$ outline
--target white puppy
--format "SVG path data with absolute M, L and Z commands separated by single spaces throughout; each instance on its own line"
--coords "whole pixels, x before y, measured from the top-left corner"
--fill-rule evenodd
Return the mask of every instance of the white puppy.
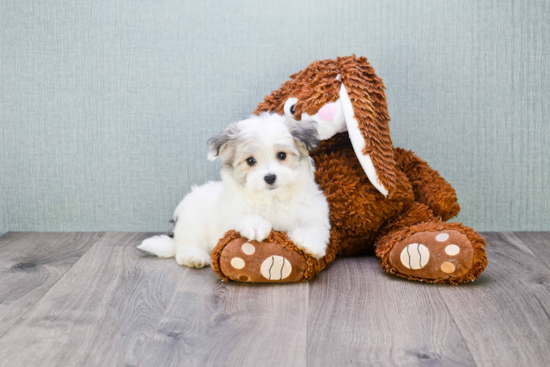
M 280 115 L 264 113 L 230 125 L 219 135 L 209 140 L 209 159 L 214 160 L 219 156 L 222 160 L 221 174 L 222 182 L 209 182 L 199 187 L 194 187 L 175 209 L 173 239 L 167 235 L 157 236 L 144 240 L 138 248 L 161 257 L 175 257 L 178 264 L 193 267 L 202 267 L 210 264 L 211 252 L 226 231 L 233 229 L 250 240 L 262 241 L 267 238 L 272 229 L 285 232 L 298 247 L 316 258 L 325 256 L 330 234 L 329 209 L 325 196 L 314 181 L 314 168 L 307 150 L 316 147 L 319 141 L 315 122 L 301 121 L 300 125 Z

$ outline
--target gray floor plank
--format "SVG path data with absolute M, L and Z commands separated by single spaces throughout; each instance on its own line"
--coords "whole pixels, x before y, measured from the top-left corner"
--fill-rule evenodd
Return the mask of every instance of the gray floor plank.
M 308 366 L 336 366 L 349 365 L 372 366 L 458 366 L 475 366 L 475 363 L 446 306 L 435 285 L 408 281 L 383 273 L 375 257 L 338 259 L 330 269 L 322 273 L 317 280 L 310 283 L 310 290 L 308 319 Z
M 511 233 L 485 233 L 489 263 L 487 270 L 476 282 L 466 286 L 437 286 L 469 347 L 478 366 L 550 366 L 550 271 L 537 257 L 528 246 Z
M 25 316 L 0 339 L 0 360 L 9 362 L 9 366 L 83 366 L 103 366 L 136 365 L 141 358 L 150 339 L 167 307 L 182 276 L 186 270 L 180 267 L 173 261 L 164 261 L 154 258 L 143 258 L 135 247 L 147 234 L 108 233 L 104 235 L 51 289 Z
M 383 273 L 374 257 L 342 258 L 312 282 L 292 285 L 252 285 L 221 282 L 210 269 L 189 269 L 180 267 L 172 260 L 163 260 L 143 255 L 134 247 L 148 234 L 93 234 L 9 233 L 0 239 L 0 324 L 7 331 L 0 339 L 0 361 L 8 361 L 9 366 L 103 366 L 107 365 L 178 366 L 210 365 L 261 366 L 409 365 L 550 366 L 550 278 L 548 233 L 487 233 L 489 267 L 477 282 L 460 286 L 441 286 L 408 281 Z
M 84 253 L 101 237 L 101 233 L 10 233 L 0 238 L 0 272 L 1 276 L 0 289 L 0 338 L 37 302 Z
M 550 269 L 550 232 L 514 232 L 514 235 L 530 248 L 540 261 L 544 264 Z M 546 280 L 550 283 L 550 278 Z
M 189 269 L 180 282 L 174 298 L 154 337 L 141 366 L 304 366 L 306 362 L 306 330 L 308 299 L 308 284 L 260 285 L 221 282 L 211 270 L 212 269 Z

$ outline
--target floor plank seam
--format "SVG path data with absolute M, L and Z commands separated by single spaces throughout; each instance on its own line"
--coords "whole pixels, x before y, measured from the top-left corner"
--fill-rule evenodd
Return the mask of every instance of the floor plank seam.
M 40 298 L 36 300 L 36 302 L 23 313 L 12 326 L 7 329 L 1 336 L 0 334 L 0 340 L 8 334 L 13 328 L 17 326 L 21 319 L 28 313 L 35 308 L 35 307 L 44 297 L 50 293 L 50 292 L 60 280 L 64 278 L 68 271 L 73 268 L 75 264 L 79 262 L 82 258 L 90 249 L 94 247 L 105 234 L 105 232 L 95 232 L 100 234 L 95 242 L 81 255 L 77 261 L 76 261 L 70 266 L 67 269 L 51 286 Z

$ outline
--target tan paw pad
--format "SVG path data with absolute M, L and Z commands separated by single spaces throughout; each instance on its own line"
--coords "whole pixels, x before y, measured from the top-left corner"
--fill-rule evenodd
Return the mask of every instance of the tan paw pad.
M 451 262 L 444 262 L 441 266 L 441 271 L 442 271 L 449 274 L 454 272 L 456 268 L 455 267 Z
M 256 249 L 253 244 L 249 243 L 251 242 L 247 242 L 242 245 L 242 252 L 246 254 L 247 255 L 252 255 L 255 253 Z
M 445 233 L 440 233 L 435 237 L 436 241 L 440 242 L 444 242 L 449 238 L 449 234 Z
M 245 264 L 245 262 L 242 258 L 236 257 L 231 260 L 231 266 L 236 269 L 240 269 L 244 268 Z
M 288 260 L 281 256 L 274 255 L 266 259 L 262 264 L 261 269 L 261 273 L 266 279 L 271 280 L 281 280 L 287 278 L 290 274 L 292 270 L 292 266 Z
M 430 252 L 423 244 L 414 243 L 406 246 L 401 252 L 400 258 L 401 262 L 406 268 L 411 269 L 420 269 L 424 267 L 428 262 L 430 256 Z
M 445 253 L 450 256 L 454 256 L 458 255 L 460 251 L 460 247 L 456 245 L 452 244 L 445 247 Z

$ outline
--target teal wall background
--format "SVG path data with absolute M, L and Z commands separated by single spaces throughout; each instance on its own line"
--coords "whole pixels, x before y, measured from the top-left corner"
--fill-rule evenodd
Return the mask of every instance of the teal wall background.
M 1 70 L 0 231 L 165 231 L 173 210 L 190 186 L 217 178 L 217 165 L 206 160 L 205 141 L 232 121 L 246 117 L 269 92 L 314 60 L 352 54 L 366 55 L 386 84 L 394 145 L 412 149 L 446 177 L 455 186 L 463 209 L 458 219 L 479 230 L 550 230 L 550 1 L 373 1 L 357 0 L 255 1 L 98 0 L 94 1 L 0 0 Z

